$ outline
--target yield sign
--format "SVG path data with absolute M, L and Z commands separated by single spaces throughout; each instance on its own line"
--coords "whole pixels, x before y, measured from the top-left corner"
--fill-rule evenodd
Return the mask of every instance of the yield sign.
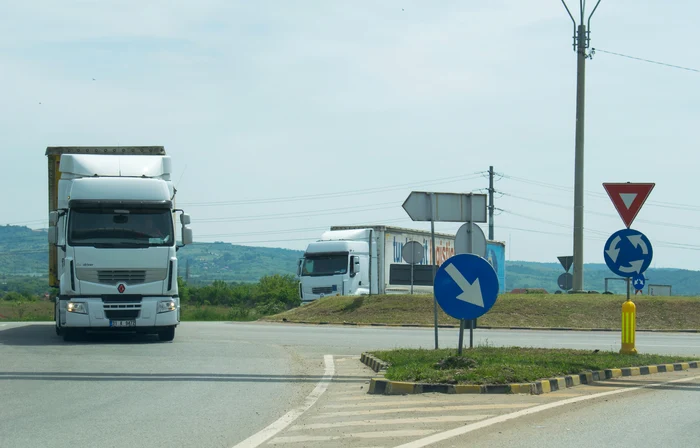
M 625 225 L 629 228 L 655 185 L 654 183 L 631 183 L 602 183 L 605 189 L 613 203 Z

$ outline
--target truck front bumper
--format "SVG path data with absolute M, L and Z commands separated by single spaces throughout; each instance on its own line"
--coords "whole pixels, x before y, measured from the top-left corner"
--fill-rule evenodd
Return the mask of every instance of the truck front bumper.
M 126 302 L 104 302 L 100 297 L 60 297 L 58 306 L 59 316 L 59 326 L 67 328 L 82 328 L 91 330 L 133 331 L 142 332 L 167 327 L 177 326 L 180 321 L 180 306 L 178 297 L 161 297 L 143 297 L 140 301 Z M 168 302 L 160 306 L 160 302 Z

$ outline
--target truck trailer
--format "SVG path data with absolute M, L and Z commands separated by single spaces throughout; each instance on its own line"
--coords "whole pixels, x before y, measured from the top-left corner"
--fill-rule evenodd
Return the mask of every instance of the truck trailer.
M 176 191 L 171 180 L 172 166 L 171 159 L 160 145 L 136 147 L 47 147 L 46 154 L 48 161 L 49 224 L 49 285 L 58 289 L 54 311 L 56 333 L 70 341 L 86 331 L 122 331 L 157 334 L 162 341 L 173 341 L 176 326 L 180 323 L 180 306 L 177 278 L 178 266 L 177 249 L 193 241 L 189 215 L 174 207 Z M 180 213 L 181 243 L 177 244 L 174 221 L 176 213 Z
M 310 302 L 319 298 L 332 295 L 406 294 L 410 291 L 409 266 L 402 258 L 402 248 L 408 241 L 416 241 L 423 246 L 423 260 L 414 267 L 414 291 L 418 293 L 432 293 L 432 243 L 430 231 L 426 231 L 379 225 L 366 226 L 332 226 L 329 231 L 324 232 L 319 240 L 310 243 L 298 263 L 299 292 L 302 302 Z M 500 293 L 505 292 L 505 243 L 498 241 L 487 241 L 487 259 L 498 273 Z M 438 266 L 455 254 L 455 235 L 435 232 L 436 266 Z

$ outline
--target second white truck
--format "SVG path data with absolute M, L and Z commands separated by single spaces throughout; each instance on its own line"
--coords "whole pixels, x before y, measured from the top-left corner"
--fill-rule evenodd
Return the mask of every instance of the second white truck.
M 319 240 L 310 243 L 298 264 L 299 292 L 302 302 L 308 302 L 330 295 L 353 295 L 406 293 L 410 291 L 410 278 L 407 273 L 407 264 L 402 258 L 401 252 L 404 244 L 410 241 L 418 241 L 423 247 L 424 253 L 423 260 L 414 270 L 414 293 L 432 293 L 432 244 L 430 232 L 396 227 L 376 225 L 377 226 L 332 226 L 329 231 L 324 232 Z M 501 293 L 505 290 L 505 243 L 496 241 L 487 241 L 487 258 L 498 274 Z M 436 261 L 438 266 L 455 254 L 454 245 L 455 235 L 440 233 L 435 233 Z

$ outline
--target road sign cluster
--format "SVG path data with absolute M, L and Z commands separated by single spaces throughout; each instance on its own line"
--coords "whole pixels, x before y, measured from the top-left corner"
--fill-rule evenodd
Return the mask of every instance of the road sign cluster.
M 603 185 L 626 227 L 613 233 L 605 243 L 604 252 L 604 257 L 606 264 L 612 272 L 621 277 L 630 278 L 635 289 L 639 290 L 643 289 L 645 282 L 644 273 L 650 265 L 653 257 L 653 247 L 648 238 L 642 232 L 629 228 L 655 185 L 654 183 L 604 183 Z

